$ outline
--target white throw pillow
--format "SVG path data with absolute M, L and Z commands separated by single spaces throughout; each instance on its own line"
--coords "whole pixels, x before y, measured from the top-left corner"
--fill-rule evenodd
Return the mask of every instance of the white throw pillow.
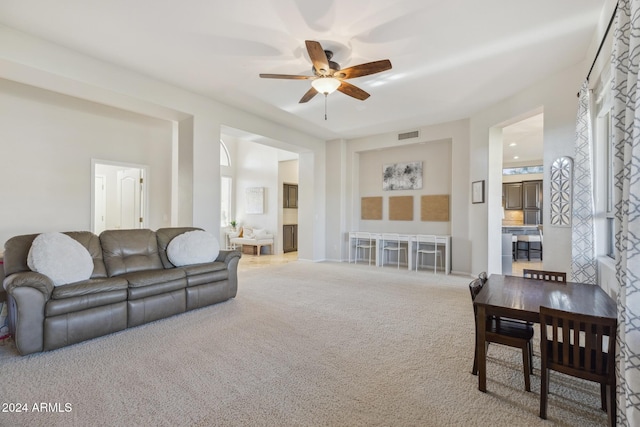
M 243 230 L 243 237 L 246 238 L 250 239 L 254 238 L 254 229 L 249 227 L 244 227 Z
M 265 238 L 267 234 L 266 230 L 262 229 L 255 229 L 254 228 L 253 233 L 254 238 L 258 240 L 261 239 Z
M 176 266 L 180 266 L 212 262 L 217 258 L 220 250 L 219 242 L 212 233 L 200 230 L 186 232 L 181 234 L 172 239 L 167 247 L 167 255 L 171 263 Z
M 76 240 L 62 233 L 55 232 L 39 234 L 32 243 L 30 250 L 28 254 L 27 263 L 30 269 L 47 276 L 51 279 L 54 285 L 58 286 L 81 281 L 86 280 L 90 278 L 94 268 L 93 260 L 87 249 Z

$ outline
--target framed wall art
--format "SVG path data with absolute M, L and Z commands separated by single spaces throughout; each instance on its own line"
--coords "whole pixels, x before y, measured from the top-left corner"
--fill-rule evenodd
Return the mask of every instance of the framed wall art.
M 472 204 L 483 203 L 485 202 L 485 180 L 476 181 L 472 182 L 472 186 L 471 190 L 472 196 Z
M 251 188 L 246 188 L 246 208 L 245 210 L 247 214 L 264 214 L 264 187 L 253 187 Z
M 419 162 L 411 162 L 388 164 L 383 164 L 383 191 L 392 190 L 413 190 L 422 188 L 422 179 L 423 173 L 422 162 L 418 161 Z

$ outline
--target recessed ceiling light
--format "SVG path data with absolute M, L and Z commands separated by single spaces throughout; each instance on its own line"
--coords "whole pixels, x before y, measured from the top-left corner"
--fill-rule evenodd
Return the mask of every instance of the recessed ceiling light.
M 514 142 L 513 142 L 508 145 L 511 147 L 517 146 L 518 145 Z
M 513 159 L 519 159 L 519 156 L 514 156 Z

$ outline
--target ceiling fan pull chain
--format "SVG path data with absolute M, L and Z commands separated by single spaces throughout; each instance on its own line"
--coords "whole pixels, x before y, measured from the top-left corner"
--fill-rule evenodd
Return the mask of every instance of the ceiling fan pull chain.
M 325 91 L 325 118 L 325 122 L 327 119 L 327 95 L 328 95 Z

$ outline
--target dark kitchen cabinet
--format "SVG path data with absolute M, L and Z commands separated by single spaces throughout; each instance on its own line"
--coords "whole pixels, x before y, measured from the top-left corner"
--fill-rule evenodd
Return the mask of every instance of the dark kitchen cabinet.
M 536 225 L 541 224 L 541 211 L 538 209 L 525 209 L 523 212 L 523 223 L 526 225 Z
M 537 225 L 542 223 L 542 202 L 543 186 L 542 181 L 525 181 L 523 184 L 523 222 L 527 225 Z
M 505 209 L 510 210 L 522 210 L 523 206 L 522 201 L 523 201 L 522 192 L 522 183 L 509 183 L 503 184 L 503 192 L 505 199 Z
M 283 193 L 283 208 L 298 208 L 298 184 L 286 184 L 285 182 Z
M 526 181 L 522 183 L 523 193 L 523 209 L 541 209 L 542 195 L 542 181 Z
M 283 252 L 290 252 L 297 251 L 297 225 L 283 225 Z

